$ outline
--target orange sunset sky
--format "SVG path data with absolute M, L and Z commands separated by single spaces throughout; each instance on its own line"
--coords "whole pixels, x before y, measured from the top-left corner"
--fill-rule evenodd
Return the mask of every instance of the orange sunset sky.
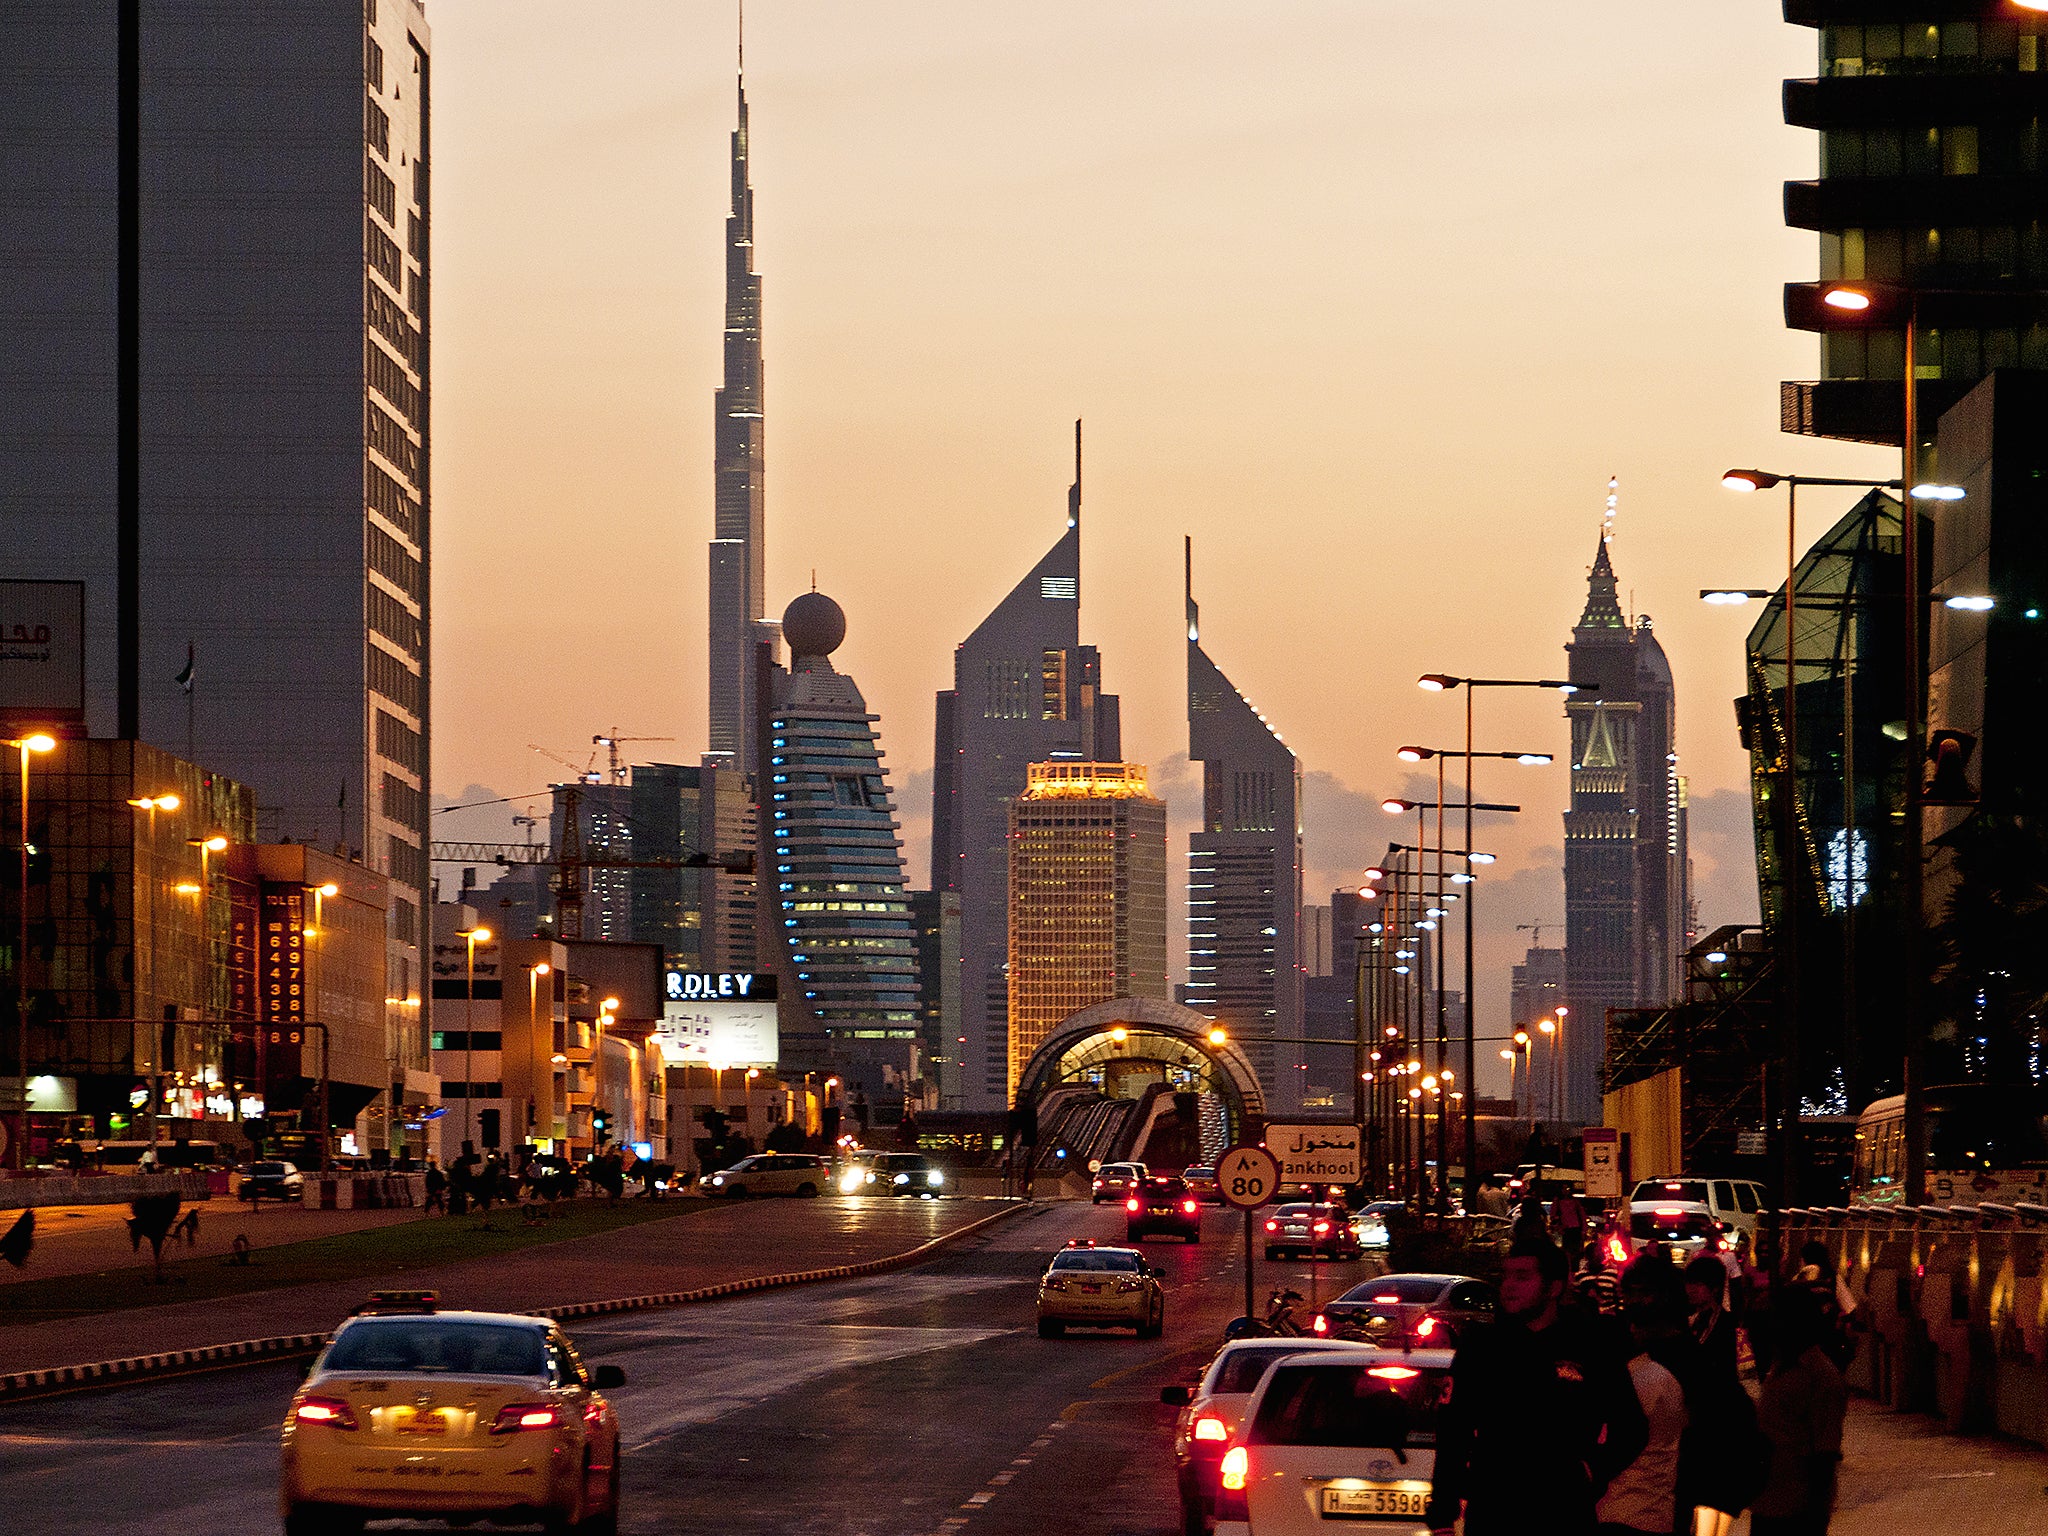
M 850 614 L 840 662 L 880 714 L 915 885 L 925 882 L 933 691 L 950 684 L 952 648 L 1061 532 L 1074 417 L 1088 422 L 1082 629 L 1123 701 L 1126 757 L 1149 764 L 1176 809 L 1176 863 L 1199 786 L 1186 761 L 1180 536 L 1193 534 L 1205 645 L 1302 757 L 1311 902 L 1373 858 L 1397 826 L 1375 803 L 1410 782 L 1392 752 L 1402 741 L 1454 744 L 1462 715 L 1413 685 L 1422 670 L 1550 676 L 1582 602 L 1610 473 L 1621 477 L 1614 561 L 1633 610 L 1652 615 L 1680 682 L 1679 746 L 1692 787 L 1702 922 L 1754 920 L 1744 765 L 1732 727 L 1747 617 L 1698 603 L 1702 584 L 1773 585 L 1782 577 L 1783 501 L 1723 491 L 1728 465 L 1881 476 L 1896 469 L 1883 451 L 1780 436 L 1777 381 L 1814 375 L 1815 344 L 1782 328 L 1779 285 L 1816 272 L 1813 237 L 1782 227 L 1781 182 L 1814 174 L 1815 139 L 1780 122 L 1780 80 L 1813 72 L 1814 33 L 1782 23 L 1776 1 L 1044 0 L 1030 7 L 942 0 L 755 0 L 746 19 L 759 268 L 765 276 L 770 611 L 817 580 Z M 434 777 L 443 803 L 536 790 L 562 773 L 528 742 L 584 757 L 596 731 L 677 738 L 642 755 L 691 762 L 704 745 L 705 581 L 734 68 L 733 6 L 689 0 L 428 0 L 434 39 Z M 1502 1023 L 1517 922 L 1560 923 L 1564 723 L 1554 694 L 1483 696 L 1480 746 L 1558 752 L 1559 767 L 1482 766 L 1479 794 L 1526 807 L 1481 838 L 1503 856 L 1482 892 L 1481 1024 Z M 439 836 L 506 836 L 503 807 L 436 818 Z M 1811 534 L 1849 501 L 1813 493 Z

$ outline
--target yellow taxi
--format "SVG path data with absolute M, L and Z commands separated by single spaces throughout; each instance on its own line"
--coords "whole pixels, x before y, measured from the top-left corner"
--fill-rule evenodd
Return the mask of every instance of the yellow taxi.
M 282 1429 L 281 1508 L 286 1536 L 360 1532 L 365 1520 L 397 1517 L 540 1524 L 589 1536 L 612 1536 L 618 1523 L 620 1466 L 618 1417 L 600 1389 L 624 1384 L 617 1366 L 586 1367 L 563 1330 L 547 1318 L 438 1309 L 433 1293 L 381 1293 L 337 1330 L 290 1402 Z
M 1069 1326 L 1134 1328 L 1140 1338 L 1158 1338 L 1164 1330 L 1164 1293 L 1158 1274 L 1135 1248 L 1099 1246 L 1089 1240 L 1075 1240 L 1054 1256 L 1040 1280 L 1037 1298 L 1037 1324 L 1040 1337 L 1060 1338 Z

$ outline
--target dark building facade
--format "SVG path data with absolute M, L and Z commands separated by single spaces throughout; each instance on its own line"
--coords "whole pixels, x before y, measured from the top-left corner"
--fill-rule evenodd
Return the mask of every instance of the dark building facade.
M 1608 1010 L 1658 1006 L 1676 994 L 1689 914 L 1683 778 L 1677 773 L 1674 689 L 1669 665 L 1645 615 L 1631 620 L 1621 609 L 1607 541 L 1603 535 L 1590 573 L 1588 600 L 1567 647 L 1570 680 L 1584 688 L 1565 705 L 1571 728 L 1571 807 L 1565 817 L 1566 981 L 1564 1001 L 1570 1009 L 1564 1043 L 1565 1118 L 1595 1122 L 1600 1114 L 1599 1080 Z
M 2029 14 L 2007 0 L 1784 0 L 1785 19 L 1817 31 L 1818 74 L 1784 85 L 1785 119 L 1820 135 L 1819 177 L 1785 185 L 1785 222 L 1819 236 L 1819 281 L 1787 285 L 1787 324 L 1821 333 L 1821 379 L 1780 386 L 1784 431 L 1892 445 L 1902 442 L 1906 293 L 1917 297 L 1916 359 L 1922 444 L 1932 437 L 1936 417 L 1994 368 L 2048 366 L 2048 331 L 2039 324 L 2039 294 L 2048 277 L 2042 220 L 2048 204 L 2040 123 L 2048 108 L 2048 16 Z M 1821 294 L 1836 281 L 1885 285 L 1871 309 L 1850 312 L 1823 304 Z
M 1100 653 L 1079 643 L 1081 512 L 1080 427 L 1076 422 L 1076 463 L 1065 532 L 1052 548 L 956 650 L 954 687 L 936 696 L 931 889 L 960 893 L 961 913 L 960 1108 L 998 1110 L 1007 1103 L 1008 823 L 1010 803 L 1025 791 L 1032 763 L 1117 760 L 1121 757 L 1119 697 L 1103 693 Z
M 1181 998 L 1187 1005 L 1222 1021 L 1255 1068 L 1270 1107 L 1297 1108 L 1311 1088 L 1302 1025 L 1304 998 L 1300 959 L 1303 862 L 1299 760 L 1278 733 L 1218 668 L 1200 643 L 1198 610 L 1192 593 L 1191 546 L 1186 600 L 1190 757 L 1203 764 L 1204 804 L 1202 829 L 1190 835 L 1188 891 L 1188 979 Z M 1348 1093 L 1350 1072 L 1347 1062 L 1342 1081 Z
M 629 814 L 636 867 L 630 871 L 631 939 L 661 944 L 672 965 L 717 974 L 755 970 L 756 876 L 717 866 L 688 868 L 685 861 L 701 854 L 717 861 L 753 849 L 756 837 L 756 809 L 747 776 L 716 758 L 708 757 L 698 766 L 663 764 L 636 765 L 631 772 Z M 671 867 L 653 867 L 657 861 L 672 861 Z

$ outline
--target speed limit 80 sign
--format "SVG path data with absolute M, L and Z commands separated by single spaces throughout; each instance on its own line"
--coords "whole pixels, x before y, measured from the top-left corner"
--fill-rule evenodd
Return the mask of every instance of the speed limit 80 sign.
M 1225 1203 L 1239 1210 L 1252 1210 L 1272 1200 L 1279 1188 L 1280 1172 L 1276 1159 L 1263 1147 L 1239 1145 L 1229 1148 L 1217 1162 L 1217 1179 L 1220 1193 Z

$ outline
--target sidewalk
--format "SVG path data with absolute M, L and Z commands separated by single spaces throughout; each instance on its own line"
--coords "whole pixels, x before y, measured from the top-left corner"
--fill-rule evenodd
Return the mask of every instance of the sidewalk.
M 2011 1536 L 2048 1529 L 2048 1452 L 2012 1440 L 1951 1436 L 1930 1416 L 1891 1413 L 1866 1399 L 1851 1398 L 1837 1511 L 1831 1526 L 1831 1536 L 1898 1536 L 1904 1532 L 1940 1532 L 1944 1536 Z
M 231 1196 L 188 1205 L 201 1216 L 197 1245 L 188 1246 L 183 1240 L 165 1243 L 165 1259 L 217 1256 L 226 1258 L 236 1235 L 246 1235 L 255 1249 L 419 1219 L 418 1209 L 308 1210 L 301 1206 L 266 1201 L 255 1208 Z M 12 1283 L 133 1266 L 151 1261 L 147 1243 L 138 1252 L 132 1248 L 126 1227 L 130 1208 L 123 1204 L 37 1208 L 34 1247 L 25 1270 L 0 1267 L 0 1288 Z
M 445 1307 L 519 1311 L 710 1286 L 757 1276 L 860 1262 L 895 1255 L 984 1218 L 1002 1206 L 982 1199 L 920 1202 L 827 1199 L 805 1201 L 691 1202 L 674 1217 L 492 1258 L 205 1301 L 0 1327 L 0 1375 L 199 1348 L 279 1335 L 326 1332 L 376 1288 L 437 1289 Z

